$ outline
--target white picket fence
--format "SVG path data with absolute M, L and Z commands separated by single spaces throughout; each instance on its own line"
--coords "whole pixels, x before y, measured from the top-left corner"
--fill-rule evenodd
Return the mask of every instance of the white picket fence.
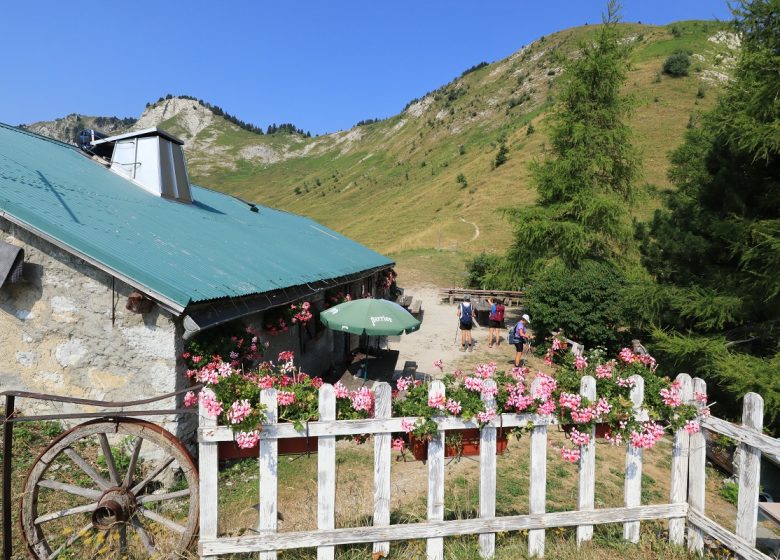
M 391 458 L 391 433 L 402 431 L 403 418 L 391 417 L 391 387 L 383 382 L 375 387 L 376 402 L 374 419 L 336 421 L 336 397 L 331 384 L 320 387 L 319 421 L 308 423 L 308 434 L 297 432 L 291 424 L 277 422 L 276 390 L 264 390 L 261 399 L 268 408 L 268 422 L 261 434 L 259 449 L 259 517 L 255 534 L 238 537 L 218 537 L 218 442 L 234 440 L 230 428 L 219 426 L 201 411 L 199 432 L 200 512 L 199 556 L 204 559 L 214 560 L 221 554 L 257 552 L 263 560 L 275 559 L 279 550 L 317 546 L 318 560 L 334 559 L 334 546 L 373 542 L 373 552 L 388 554 L 391 540 L 427 539 L 427 559 L 444 559 L 444 537 L 479 533 L 480 555 L 486 559 L 494 556 L 496 532 L 527 530 L 529 555 L 544 556 L 546 528 L 577 527 L 577 543 L 592 539 L 594 524 L 623 523 L 625 540 L 638 543 L 641 521 L 669 520 L 669 541 L 683 545 L 687 534 L 687 545 L 691 551 L 702 551 L 705 536 L 712 536 L 746 559 L 770 559 L 755 549 L 760 461 L 761 452 L 780 453 L 780 443 L 762 434 L 763 400 L 755 392 L 745 396 L 743 427 L 713 417 L 702 420 L 704 428 L 739 440 L 743 455 L 739 484 L 738 516 L 735 535 L 704 514 L 705 480 L 705 441 L 702 433 L 691 435 L 681 429 L 673 437 L 670 503 L 658 505 L 641 505 L 642 450 L 627 445 L 625 462 L 624 507 L 595 509 L 595 436 L 591 434 L 591 444 L 580 447 L 578 511 L 546 513 L 546 483 L 547 429 L 556 420 L 538 415 L 503 414 L 481 430 L 479 519 L 444 520 L 445 431 L 478 427 L 475 423 L 447 417 L 438 420 L 440 431 L 428 445 L 428 475 L 427 522 L 390 525 Z M 277 533 L 277 438 L 318 437 L 318 530 Z M 373 525 L 335 529 L 336 467 L 336 436 L 372 433 L 374 437 Z M 496 429 L 523 426 L 533 425 L 530 435 L 530 463 L 529 514 L 496 517 Z M 683 400 L 691 402 L 695 391 L 707 394 L 704 381 L 679 374 Z M 631 397 L 637 410 L 641 410 L 644 380 L 636 375 Z M 595 398 L 595 379 L 586 376 L 582 381 L 581 395 Z M 444 393 L 441 381 L 431 383 L 431 393 Z

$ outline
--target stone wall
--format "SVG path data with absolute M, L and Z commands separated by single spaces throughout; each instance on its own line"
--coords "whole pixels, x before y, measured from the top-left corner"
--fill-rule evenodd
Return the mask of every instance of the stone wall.
M 25 248 L 25 282 L 0 288 L 0 390 L 16 389 L 100 400 L 136 400 L 170 392 L 184 384 L 177 362 L 182 347 L 180 326 L 174 316 L 156 306 L 144 316 L 125 310 L 126 299 L 133 290 L 130 286 L 76 257 L 0 218 L 0 239 Z M 47 411 L 71 411 L 75 407 L 51 404 L 44 406 L 27 399 L 19 399 L 17 406 L 23 414 Z M 175 434 L 181 435 L 181 427 L 172 424 L 172 417 L 159 421 Z M 176 408 L 172 398 L 146 408 Z

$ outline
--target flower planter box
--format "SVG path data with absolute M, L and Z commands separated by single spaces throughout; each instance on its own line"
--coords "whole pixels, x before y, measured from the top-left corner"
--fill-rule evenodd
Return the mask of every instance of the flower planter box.
M 445 436 L 445 457 L 472 456 L 478 456 L 480 453 L 480 429 L 452 430 L 445 433 L 451 437 L 455 433 L 460 440 L 457 444 L 452 439 Z M 413 434 L 409 434 L 409 447 L 415 459 L 421 461 L 426 461 L 428 457 L 428 440 L 416 438 Z M 508 444 L 508 438 L 507 433 L 503 432 L 497 435 L 496 442 L 496 454 L 500 455 L 504 453 Z
M 299 437 L 297 438 L 280 438 L 278 441 L 278 455 L 293 455 L 317 453 L 318 449 L 318 438 L 314 437 Z M 222 460 L 233 459 L 258 458 L 259 451 L 257 446 L 247 449 L 240 448 L 235 442 L 218 442 L 218 458 Z
M 595 438 L 605 438 L 606 436 L 611 434 L 611 429 L 609 424 L 603 423 L 597 423 L 595 427 Z M 570 435 L 573 428 L 577 427 L 579 431 L 578 425 L 574 424 L 564 424 L 560 426 L 566 434 Z

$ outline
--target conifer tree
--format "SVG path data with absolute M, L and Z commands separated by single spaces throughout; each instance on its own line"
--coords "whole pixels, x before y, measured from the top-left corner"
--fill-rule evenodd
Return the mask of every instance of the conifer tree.
M 770 421 L 780 414 L 780 303 L 780 71 L 780 0 L 744 0 L 735 11 L 735 30 L 742 40 L 742 50 L 733 81 L 727 85 L 715 108 L 700 121 L 700 127 L 687 131 L 684 143 L 672 153 L 670 179 L 678 189 L 669 195 L 664 208 L 657 211 L 651 224 L 638 229 L 644 263 L 657 281 L 656 287 L 648 292 L 648 306 L 655 323 L 665 328 L 656 330 L 655 343 L 671 366 L 708 378 L 712 386 L 726 391 L 719 401 L 732 402 L 749 390 L 762 394 Z
M 561 260 L 569 270 L 577 268 L 584 259 L 607 261 L 620 259 L 631 239 L 632 232 L 628 207 L 634 196 L 634 184 L 640 172 L 639 158 L 631 142 L 631 131 L 626 121 L 631 109 L 631 99 L 620 93 L 626 76 L 629 43 L 621 40 L 621 34 L 617 27 L 619 6 L 611 0 L 602 26 L 596 32 L 595 40 L 581 45 L 582 54 L 567 61 L 560 82 L 560 93 L 550 120 L 550 149 L 544 159 L 531 165 L 532 180 L 539 194 L 537 206 L 515 210 L 516 238 L 509 255 L 510 265 L 516 276 L 524 278 L 550 260 Z

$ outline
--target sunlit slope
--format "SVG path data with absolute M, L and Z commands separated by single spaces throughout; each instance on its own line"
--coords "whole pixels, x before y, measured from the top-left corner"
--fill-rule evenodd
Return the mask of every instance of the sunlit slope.
M 311 139 L 291 135 L 255 136 L 226 122 L 215 122 L 210 132 L 228 165 L 194 165 L 193 178 L 201 183 L 253 200 L 312 217 L 379 250 L 390 252 L 421 248 L 453 250 L 468 253 L 504 247 L 512 232 L 501 216 L 502 207 L 533 204 L 535 196 L 528 179 L 528 162 L 542 155 L 546 138 L 544 116 L 554 100 L 562 57 L 576 56 L 577 44 L 593 33 L 593 26 L 567 30 L 539 40 L 507 58 L 468 73 L 415 102 L 398 115 L 370 125 Z M 622 26 L 635 47 L 626 88 L 637 101 L 632 123 L 644 163 L 645 181 L 666 188 L 667 152 L 680 142 L 691 115 L 710 107 L 736 53 L 717 22 L 685 22 L 663 27 L 629 24 Z M 675 79 L 660 73 L 665 57 L 681 48 L 693 54 L 690 76 Z M 277 161 L 240 156 L 260 143 L 272 149 Z M 494 164 L 501 140 L 509 147 L 508 160 L 497 168 Z M 656 204 L 650 198 L 634 211 L 643 214 Z M 163 126 L 176 130 L 176 122 L 164 122 Z M 532 122 L 535 132 L 528 135 L 528 124 Z

